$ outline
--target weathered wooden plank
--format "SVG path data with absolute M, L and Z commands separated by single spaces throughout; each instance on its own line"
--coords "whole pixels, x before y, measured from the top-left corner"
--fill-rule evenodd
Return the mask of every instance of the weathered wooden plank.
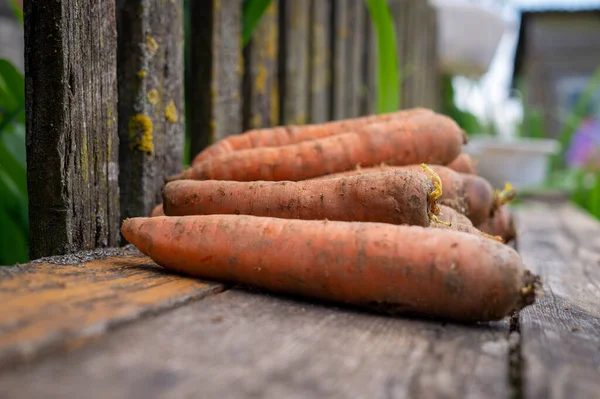
M 413 94 L 412 94 L 414 106 L 422 107 L 426 106 L 425 80 L 427 76 L 426 54 L 428 37 L 428 2 L 418 1 L 414 3 L 415 20 L 416 22 L 414 26 L 415 31 L 414 40 L 412 44 L 414 51 L 414 57 Z
M 310 70 L 309 74 L 310 90 L 309 104 L 310 114 L 310 123 L 322 123 L 330 120 L 331 92 L 331 65 L 330 61 L 331 45 L 331 25 L 332 21 L 331 16 L 331 0 L 311 0 L 310 61 Z
M 350 11 L 350 7 L 352 0 L 332 0 L 332 49 L 331 47 L 332 79 L 331 110 L 332 114 L 330 119 L 335 120 L 346 118 L 346 99 L 349 94 L 348 89 L 349 73 L 347 64 L 349 56 L 348 44 Z
M 406 90 L 407 62 L 410 44 L 408 32 L 409 24 L 409 0 L 389 0 L 389 7 L 391 15 L 395 25 L 396 33 L 397 59 L 397 63 L 399 74 L 398 88 L 400 97 L 399 102 L 401 108 L 407 108 Z
M 252 38 L 244 50 L 245 70 L 243 81 L 244 130 L 262 127 L 275 126 L 279 124 L 279 113 L 278 58 L 279 48 L 278 3 L 274 0 L 266 10 L 254 33 Z
M 361 94 L 361 100 L 360 111 L 361 115 L 366 115 L 376 113 L 377 109 L 377 70 L 378 44 L 377 35 L 368 10 L 365 13 L 365 42 L 363 48 L 363 91 Z
M 49 398 L 61 397 L 112 398 L 141 397 L 147 398 L 170 397 L 234 398 L 241 397 L 280 398 L 436 398 L 440 397 L 471 398 L 507 398 L 509 390 L 507 375 L 509 350 L 507 326 L 501 323 L 471 326 L 386 317 L 242 291 L 230 290 L 153 318 L 119 329 L 104 339 L 68 356 L 56 357 L 29 367 L 0 375 L 0 396 L 18 393 L 20 398 L 40 397 Z
M 279 67 L 280 79 L 279 83 L 281 108 L 282 114 L 280 123 L 287 124 L 306 124 L 308 119 L 309 67 L 310 14 L 311 8 L 311 0 L 297 0 L 293 1 L 279 0 L 280 23 L 279 36 L 281 44 L 279 57 L 280 63 Z
M 600 224 L 576 208 L 565 204 L 546 204 L 530 202 L 515 209 L 516 224 L 518 232 L 517 247 L 527 265 L 542 278 L 544 285 L 544 295 L 538 300 L 538 304 L 520 312 L 521 353 L 523 362 L 522 366 L 525 385 L 524 395 L 528 398 L 596 398 L 600 389 L 600 306 Z
M 72 0 L 58 1 L 29 1 L 25 2 L 25 40 L 27 168 L 29 200 L 30 239 L 30 258 L 34 258 L 117 244 L 119 233 L 118 165 L 116 43 L 115 1 L 83 2 Z
M 441 96 L 440 74 L 438 66 L 439 65 L 438 56 L 438 42 L 437 37 L 438 33 L 437 14 L 436 8 L 428 4 L 428 18 L 428 33 L 427 50 L 425 63 L 427 74 L 425 89 L 426 95 L 426 106 L 437 111 L 439 107 L 439 100 Z
M 117 0 L 118 41 L 119 129 L 120 200 L 121 218 L 149 215 L 153 207 L 162 201 L 161 192 L 165 177 L 178 173 L 183 167 L 184 121 L 183 12 L 183 1 L 166 2 L 159 0 Z
M 108 330 L 151 313 L 175 307 L 192 299 L 196 299 L 222 290 L 223 286 L 177 275 L 163 269 L 134 249 L 106 249 L 50 258 L 43 258 L 31 264 L 0 268 L 0 369 L 28 361 L 49 353 L 55 353 L 76 347 L 103 334 Z
M 187 50 L 189 63 L 187 66 L 188 74 L 186 97 L 189 113 L 190 149 L 192 158 L 208 145 L 229 135 L 242 133 L 242 99 L 240 93 L 242 83 L 243 67 L 241 40 L 241 20 L 242 0 L 203 0 L 189 2 L 190 34 Z
M 360 115 L 360 107 L 363 90 L 363 51 L 365 44 L 365 15 L 367 11 L 364 1 L 349 1 L 348 4 L 349 9 L 347 46 L 347 59 L 346 59 L 348 79 L 346 83 L 345 111 L 344 116 L 348 118 L 356 117 Z

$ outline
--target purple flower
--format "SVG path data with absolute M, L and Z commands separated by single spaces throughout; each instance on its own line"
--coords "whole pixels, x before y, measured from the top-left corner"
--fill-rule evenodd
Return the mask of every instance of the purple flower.
M 600 125 L 597 120 L 590 118 L 583 121 L 578 129 L 573 136 L 568 150 L 566 156 L 566 161 L 569 166 L 580 167 L 590 164 L 598 164 L 599 160 L 598 159 L 600 152 Z

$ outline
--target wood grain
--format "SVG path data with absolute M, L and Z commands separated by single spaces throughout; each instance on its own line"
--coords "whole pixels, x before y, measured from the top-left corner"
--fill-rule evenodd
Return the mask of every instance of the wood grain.
M 518 232 L 517 247 L 527 265 L 544 280 L 544 294 L 536 305 L 526 309 L 520 315 L 521 349 L 524 364 L 525 398 L 588 398 L 597 396 L 600 389 L 600 304 L 600 223 L 570 205 L 529 202 L 514 210 Z
M 244 119 L 243 126 L 244 130 L 279 125 L 280 110 L 278 77 L 279 29 L 278 21 L 279 9 L 277 1 L 273 1 L 269 5 L 254 32 L 252 38 L 244 50 L 245 68 L 243 82 L 243 99 Z
M 45 256 L 116 245 L 119 238 L 119 213 L 117 109 L 117 52 L 115 9 L 115 0 L 92 2 L 66 0 L 62 1 L 27 1 L 24 6 L 25 26 L 26 143 L 30 233 L 30 259 Z
M 347 57 L 346 61 L 348 78 L 346 82 L 346 95 L 343 100 L 345 104 L 345 117 L 350 118 L 360 116 L 360 105 L 363 93 L 363 79 L 364 75 L 363 70 L 363 51 L 365 44 L 365 15 L 367 11 L 364 1 L 348 1 L 349 13 L 347 32 L 348 30 L 347 45 Z
M 332 76 L 332 89 L 331 102 L 332 120 L 337 120 L 346 118 L 346 98 L 350 94 L 348 90 L 348 83 L 350 79 L 348 61 L 349 57 L 349 29 L 350 7 L 354 0 L 332 0 L 332 46 L 331 50 Z
M 330 120 L 331 76 L 331 31 L 332 21 L 331 16 L 332 8 L 331 10 L 332 0 L 311 0 L 310 53 L 310 65 L 309 78 L 310 86 L 309 101 L 310 123 L 322 123 Z
M 121 219 L 149 215 L 153 207 L 162 201 L 161 192 L 165 177 L 178 173 L 183 165 L 184 124 L 183 41 L 183 1 L 169 2 L 158 0 L 117 0 L 118 30 L 119 129 L 120 199 Z
M 240 93 L 242 84 L 243 66 L 241 38 L 242 0 L 195 0 L 189 2 L 190 36 L 188 45 L 187 86 L 186 96 L 189 114 L 190 150 L 191 159 L 208 145 L 227 136 L 242 133 L 242 97 Z
M 176 275 L 158 266 L 135 250 L 117 250 L 111 249 L 43 259 L 34 263 L 0 269 L 0 369 L 35 359 L 39 356 L 72 348 L 104 334 L 109 330 L 119 325 L 134 321 L 147 314 L 174 307 L 181 304 L 222 290 L 223 286 Z
M 279 71 L 280 80 L 279 84 L 280 92 L 280 101 L 282 105 L 281 124 L 290 124 L 301 125 L 308 122 L 309 61 L 310 20 L 311 0 L 297 0 L 293 1 L 279 0 L 280 18 L 279 22 L 280 30 L 280 51 L 279 58 L 280 62 Z
M 128 398 L 191 397 L 214 398 L 406 398 L 503 398 L 507 397 L 507 328 L 505 324 L 487 324 L 468 326 L 385 317 L 238 290 L 231 290 L 120 329 L 102 340 L 70 354 L 53 358 L 29 367 L 0 375 L 0 396 L 18 393 L 20 398 L 45 397 Z
M 378 46 L 377 32 L 369 14 L 368 9 L 365 13 L 365 40 L 362 63 L 363 71 L 363 91 L 361 95 L 360 111 L 361 115 L 367 115 L 377 113 L 377 68 Z

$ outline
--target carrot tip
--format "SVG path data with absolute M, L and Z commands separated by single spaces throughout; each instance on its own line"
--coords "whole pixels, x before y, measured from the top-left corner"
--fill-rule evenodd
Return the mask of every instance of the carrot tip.
M 524 274 L 522 280 L 522 287 L 520 291 L 520 298 L 514 310 L 515 311 L 519 311 L 525 307 L 534 303 L 537 297 L 541 295 L 542 282 L 540 277 L 527 270 Z

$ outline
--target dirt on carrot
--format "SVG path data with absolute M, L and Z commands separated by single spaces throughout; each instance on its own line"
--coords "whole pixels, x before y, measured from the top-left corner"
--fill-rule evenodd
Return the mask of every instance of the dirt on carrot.
M 265 147 L 238 151 L 225 155 L 212 157 L 200 162 L 178 175 L 170 177 L 167 181 L 190 179 L 198 180 L 271 181 L 297 181 L 319 176 L 351 170 L 358 165 L 373 166 L 383 162 L 390 165 L 431 164 L 445 164 L 456 158 L 467 138 L 465 132 L 450 118 L 440 115 L 418 115 L 411 118 L 367 125 L 359 131 L 344 133 L 324 138 L 277 147 Z
M 239 214 L 313 220 L 325 219 L 343 221 L 376 222 L 429 226 L 430 218 L 438 213 L 436 202 L 439 196 L 438 190 L 428 176 L 422 173 L 400 170 L 383 173 L 343 177 L 337 179 L 275 182 L 268 181 L 245 182 L 210 180 L 203 181 L 187 180 L 174 181 L 166 184 L 163 189 L 163 199 L 165 214 L 170 216 L 221 214 Z
M 211 145 L 197 155 L 191 165 L 195 165 L 210 158 L 223 155 L 242 150 L 263 147 L 274 147 L 298 143 L 304 141 L 317 139 L 356 130 L 368 124 L 385 122 L 390 120 L 408 118 L 417 115 L 433 115 L 434 111 L 422 107 L 394 112 L 340 120 L 317 124 L 293 125 L 279 126 L 268 128 L 254 129 L 247 131 L 242 134 L 229 136 Z
M 498 193 L 494 194 L 493 188 L 487 180 L 477 175 L 458 173 L 445 166 L 439 165 L 429 165 L 429 168 L 439 176 L 443 185 L 443 190 L 442 194 L 439 198 L 439 204 L 447 205 L 464 214 L 476 225 L 481 223 L 490 217 L 495 209 L 495 202 L 501 203 L 502 195 Z M 322 176 L 314 179 L 317 180 L 323 180 L 345 176 L 362 175 L 400 170 L 419 172 L 427 174 L 428 172 L 424 170 L 421 165 L 391 166 L 382 165 L 368 168 L 357 168 L 345 172 Z
M 346 304 L 381 309 L 399 314 L 416 314 L 430 317 L 471 322 L 498 320 L 533 303 L 539 279 L 525 268 L 519 255 L 510 247 L 488 239 L 448 229 L 363 222 L 320 221 L 237 215 L 202 215 L 177 217 L 131 218 L 123 223 L 121 231 L 126 239 L 161 266 L 175 271 L 205 279 L 252 286 L 279 293 L 298 295 Z

